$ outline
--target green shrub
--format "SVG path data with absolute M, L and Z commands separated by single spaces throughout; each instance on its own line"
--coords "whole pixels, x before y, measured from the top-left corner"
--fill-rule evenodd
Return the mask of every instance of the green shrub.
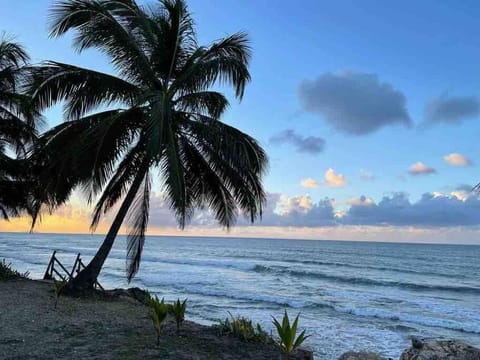
M 169 306 L 169 310 L 170 314 L 172 314 L 175 319 L 176 323 L 177 333 L 179 333 L 181 325 L 183 322 L 185 317 L 185 313 L 187 305 L 187 299 L 186 299 L 182 302 L 181 303 L 179 299 L 176 299 L 178 300 Z
M 235 317 L 229 312 L 229 316 L 224 320 L 219 320 L 219 326 L 221 334 L 237 337 L 243 341 L 250 342 L 268 343 L 272 341 L 271 337 L 269 336 L 267 332 L 263 330 L 260 324 L 258 323 L 254 326 L 252 321 L 248 318 L 239 316 Z
M 273 318 L 273 323 L 277 331 L 278 336 L 279 340 L 277 344 L 285 355 L 285 359 L 289 359 L 289 354 L 299 348 L 303 342 L 310 336 L 305 336 L 305 330 L 296 336 L 299 318 L 300 314 L 298 314 L 294 321 L 292 325 L 290 325 L 290 321 L 286 309 L 284 315 L 282 322 L 281 324 L 277 319 Z
M 164 299 L 160 301 L 157 296 L 152 297 L 150 294 L 150 298 L 148 302 L 150 307 L 152 311 L 152 318 L 153 324 L 157 334 L 157 346 L 160 342 L 160 336 L 164 326 L 165 321 L 166 321 L 169 310 L 169 305 L 165 304 Z
M 0 261 L 0 280 L 4 281 L 22 278 L 24 279 L 28 278 L 29 274 L 29 272 L 21 273 L 11 268 L 11 263 L 6 263 L 5 259 L 2 259 L 2 261 Z

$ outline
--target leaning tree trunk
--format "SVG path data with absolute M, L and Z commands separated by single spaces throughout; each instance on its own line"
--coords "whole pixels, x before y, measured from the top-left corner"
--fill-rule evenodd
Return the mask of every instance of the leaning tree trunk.
M 68 284 L 68 290 L 75 291 L 81 291 L 91 289 L 93 289 L 94 285 L 103 266 L 105 261 L 109 254 L 119 230 L 137 193 L 144 178 L 144 174 L 138 173 L 134 180 L 107 234 L 104 241 L 95 255 L 88 265 L 83 270 L 78 273 L 76 277 L 71 279 Z

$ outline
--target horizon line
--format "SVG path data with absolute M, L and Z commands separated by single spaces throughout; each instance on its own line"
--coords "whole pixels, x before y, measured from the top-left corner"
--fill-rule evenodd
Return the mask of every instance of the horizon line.
M 249 236 L 237 236 L 205 235 L 193 235 L 171 234 L 147 234 L 146 237 L 162 237 L 166 238 L 168 237 L 191 238 L 208 238 L 231 239 L 269 240 L 306 241 L 343 242 L 368 243 L 391 244 L 425 245 L 435 245 L 458 246 L 480 246 L 480 244 L 468 243 L 459 242 L 459 243 L 432 242 L 424 241 L 411 241 L 385 240 L 339 239 L 314 239 L 293 237 L 291 238 L 271 237 Z M 66 235 L 89 236 L 94 236 L 98 237 L 107 235 L 105 233 L 74 233 L 52 232 L 46 232 L 36 231 L 32 232 L 22 231 L 0 231 L 0 234 L 6 234 L 47 235 Z M 117 236 L 128 236 L 124 232 Z

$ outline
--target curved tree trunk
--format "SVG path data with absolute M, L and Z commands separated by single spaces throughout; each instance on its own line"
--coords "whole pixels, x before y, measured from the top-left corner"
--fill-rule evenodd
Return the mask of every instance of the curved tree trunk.
M 145 175 L 144 172 L 137 174 L 112 224 L 102 244 L 92 260 L 90 262 L 83 270 L 79 272 L 75 278 L 71 279 L 68 285 L 68 290 L 79 291 L 93 289 L 95 281 L 97 280 L 98 276 L 111 249 L 122 224 L 135 197 L 143 181 Z

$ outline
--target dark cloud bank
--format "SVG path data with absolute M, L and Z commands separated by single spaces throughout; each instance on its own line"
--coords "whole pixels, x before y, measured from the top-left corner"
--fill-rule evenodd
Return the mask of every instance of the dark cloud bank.
M 369 206 L 352 206 L 349 210 L 345 218 L 341 221 L 346 224 L 359 225 L 379 225 L 412 226 L 438 227 L 449 226 L 465 226 L 480 225 L 480 199 L 472 196 L 465 200 L 461 200 L 453 196 L 438 196 L 428 193 L 424 194 L 419 201 L 412 203 L 404 193 L 398 193 L 389 197 L 385 197 L 377 204 L 373 204 Z
M 405 193 L 396 193 L 385 197 L 378 203 L 368 202 L 364 196 L 348 209 L 342 217 L 335 216 L 335 210 L 330 199 L 325 199 L 313 204 L 308 197 L 302 196 L 284 199 L 278 194 L 269 194 L 267 204 L 262 221 L 257 223 L 258 226 L 316 227 L 347 225 L 396 226 L 440 227 L 459 226 L 475 226 L 480 225 L 480 198 L 469 193 L 462 199 L 455 196 L 426 193 L 417 202 L 411 202 Z M 173 219 L 166 205 L 160 201 L 154 201 L 150 218 L 150 225 L 157 226 L 175 226 Z M 203 225 L 215 227 L 216 223 L 208 212 L 199 210 L 190 224 L 194 226 Z M 247 221 L 241 218 L 236 225 L 243 226 L 250 225 Z M 279 205 L 283 206 L 282 211 L 278 211 Z
M 406 98 L 403 93 L 396 89 L 389 83 L 380 82 L 377 75 L 365 73 L 345 72 L 343 73 L 327 73 L 312 81 L 303 81 L 300 85 L 298 91 L 302 108 L 304 111 L 317 114 L 335 129 L 351 135 L 363 135 L 371 133 L 385 126 L 396 124 L 411 125 L 411 120 L 406 107 Z
M 443 96 L 433 99 L 427 103 L 424 110 L 425 116 L 425 124 L 459 124 L 468 119 L 476 117 L 480 114 L 480 100 L 477 98 L 472 96 L 460 97 L 454 97 Z

